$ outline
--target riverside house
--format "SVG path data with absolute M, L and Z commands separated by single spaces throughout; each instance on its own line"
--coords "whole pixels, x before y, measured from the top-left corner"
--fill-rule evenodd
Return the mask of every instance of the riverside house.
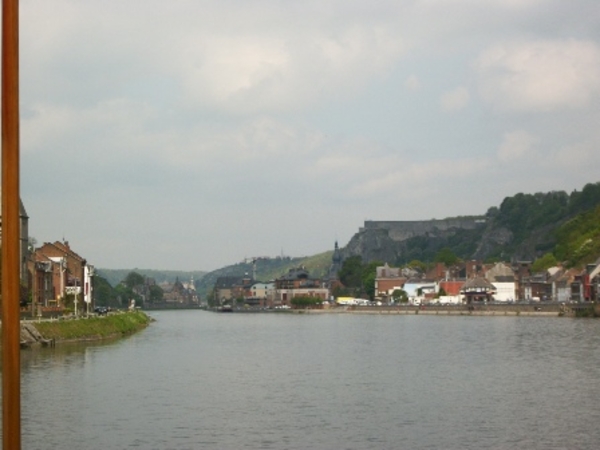
M 214 297 L 220 305 L 237 301 L 241 301 L 245 304 L 264 307 L 274 307 L 284 305 L 291 306 L 291 300 L 295 297 L 303 296 L 316 297 L 326 301 L 331 293 L 322 280 L 311 278 L 309 273 L 304 267 L 290 269 L 285 275 L 278 278 L 273 282 L 267 283 L 257 282 L 247 275 L 243 277 L 230 276 L 220 277 L 216 280 L 213 290 Z
M 324 301 L 328 299 L 329 295 L 329 290 L 320 279 L 315 279 L 311 278 L 308 271 L 303 267 L 291 269 L 283 276 L 275 280 L 275 288 L 271 300 L 271 305 L 275 306 L 282 305 L 291 306 L 291 300 L 295 297 L 317 297 Z
M 376 269 L 376 296 L 384 301 L 388 300 L 392 290 L 401 285 L 408 296 L 411 303 L 428 303 L 434 301 L 449 301 L 451 297 L 453 302 L 481 301 L 510 302 L 522 300 L 528 301 L 583 302 L 600 300 L 600 259 L 594 263 L 587 265 L 585 269 L 568 269 L 558 266 L 536 273 L 531 273 L 531 262 L 526 262 L 485 264 L 475 261 L 468 261 L 447 269 L 438 264 L 433 270 L 402 280 L 402 270 L 390 268 L 387 264 Z M 438 298 L 441 294 L 444 299 Z
M 68 241 L 51 243 L 47 242 L 34 250 L 28 262 L 28 270 L 32 283 L 32 300 L 36 306 L 56 308 L 64 308 L 67 295 L 73 295 L 75 300 L 73 307 L 80 311 L 84 307 L 89 310 L 93 309 L 92 280 L 95 271 L 93 266 L 88 264 L 87 260 L 72 250 Z

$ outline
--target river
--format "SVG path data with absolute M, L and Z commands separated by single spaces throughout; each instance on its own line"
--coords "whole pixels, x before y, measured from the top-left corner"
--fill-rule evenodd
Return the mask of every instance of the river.
M 26 449 L 278 449 L 595 449 L 600 441 L 600 320 L 558 318 L 324 314 L 219 314 L 201 311 L 162 311 L 150 313 L 157 321 L 142 332 L 121 340 L 93 345 L 64 345 L 22 351 L 22 448 Z

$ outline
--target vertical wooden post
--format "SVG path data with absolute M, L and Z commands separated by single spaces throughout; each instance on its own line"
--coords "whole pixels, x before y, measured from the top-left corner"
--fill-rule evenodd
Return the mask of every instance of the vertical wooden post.
M 1 260 L 2 264 L 1 288 L 2 300 L 2 360 L 3 450 L 21 450 L 20 360 L 20 306 L 19 302 L 20 288 L 20 225 L 19 162 L 19 89 L 18 0 L 3 0 L 2 19 L 2 174 Z

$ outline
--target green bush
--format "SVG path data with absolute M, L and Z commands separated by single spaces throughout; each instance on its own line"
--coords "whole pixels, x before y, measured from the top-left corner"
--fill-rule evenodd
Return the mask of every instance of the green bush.
M 322 299 L 318 297 L 303 296 L 294 297 L 291 301 L 292 305 L 297 308 L 306 308 L 312 306 L 318 305 L 322 303 Z

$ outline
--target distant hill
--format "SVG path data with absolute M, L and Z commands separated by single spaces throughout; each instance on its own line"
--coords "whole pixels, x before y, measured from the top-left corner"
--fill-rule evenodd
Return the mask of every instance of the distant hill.
M 258 259 L 254 265 L 252 261 L 242 262 L 232 265 L 207 273 L 196 285 L 198 291 L 201 296 L 205 296 L 209 291 L 213 289 L 215 283 L 218 278 L 224 276 L 243 276 L 247 274 L 254 277 L 254 269 L 256 269 L 255 280 L 263 282 L 269 282 L 287 273 L 289 269 L 301 266 L 303 266 L 308 270 L 312 277 L 320 278 L 326 275 L 332 263 L 333 250 L 307 257 L 278 257 L 263 259 Z
M 172 283 L 178 279 L 182 281 L 188 281 L 192 279 L 200 296 L 204 297 L 214 286 L 215 281 L 222 276 L 243 276 L 247 274 L 252 276 L 255 268 L 257 281 L 267 282 L 275 279 L 286 273 L 291 268 L 303 266 L 315 277 L 319 278 L 326 275 L 332 263 L 333 250 L 306 257 L 278 257 L 257 259 L 254 265 L 252 261 L 242 262 L 227 266 L 211 272 L 195 271 L 175 271 L 144 269 L 109 269 L 97 268 L 98 275 L 106 279 L 111 286 L 116 287 L 131 272 L 136 272 L 146 277 L 153 278 L 157 283 L 166 282 Z
M 581 191 L 574 191 L 569 194 L 563 191 L 529 194 L 520 193 L 504 199 L 499 207 L 490 207 L 486 213 L 479 216 L 459 217 L 428 221 L 390 221 L 382 222 L 370 221 L 355 234 L 346 246 L 340 249 L 343 259 L 359 254 L 365 263 L 376 260 L 399 266 L 414 260 L 430 263 L 442 249 L 449 249 L 461 259 L 475 259 L 487 261 L 534 260 L 548 254 L 572 267 L 595 261 L 600 257 L 600 182 L 585 185 Z M 265 258 L 233 264 L 211 272 L 193 271 L 172 271 L 141 269 L 98 269 L 99 275 L 107 279 L 112 286 L 117 286 L 132 270 L 160 282 L 188 281 L 193 278 L 199 294 L 203 297 L 212 289 L 217 278 L 224 276 L 254 275 L 257 281 L 267 282 L 276 279 L 292 268 L 303 266 L 317 279 L 326 275 L 332 263 L 333 250 L 307 257 L 281 257 Z
M 167 282 L 172 283 L 178 279 L 181 281 L 189 281 L 193 278 L 194 281 L 200 280 L 207 272 L 201 271 L 172 271 L 164 270 L 142 269 L 135 268 L 133 269 L 111 269 L 97 268 L 98 275 L 106 279 L 111 286 L 115 287 L 131 272 L 136 272 L 146 277 L 154 279 L 157 283 Z

